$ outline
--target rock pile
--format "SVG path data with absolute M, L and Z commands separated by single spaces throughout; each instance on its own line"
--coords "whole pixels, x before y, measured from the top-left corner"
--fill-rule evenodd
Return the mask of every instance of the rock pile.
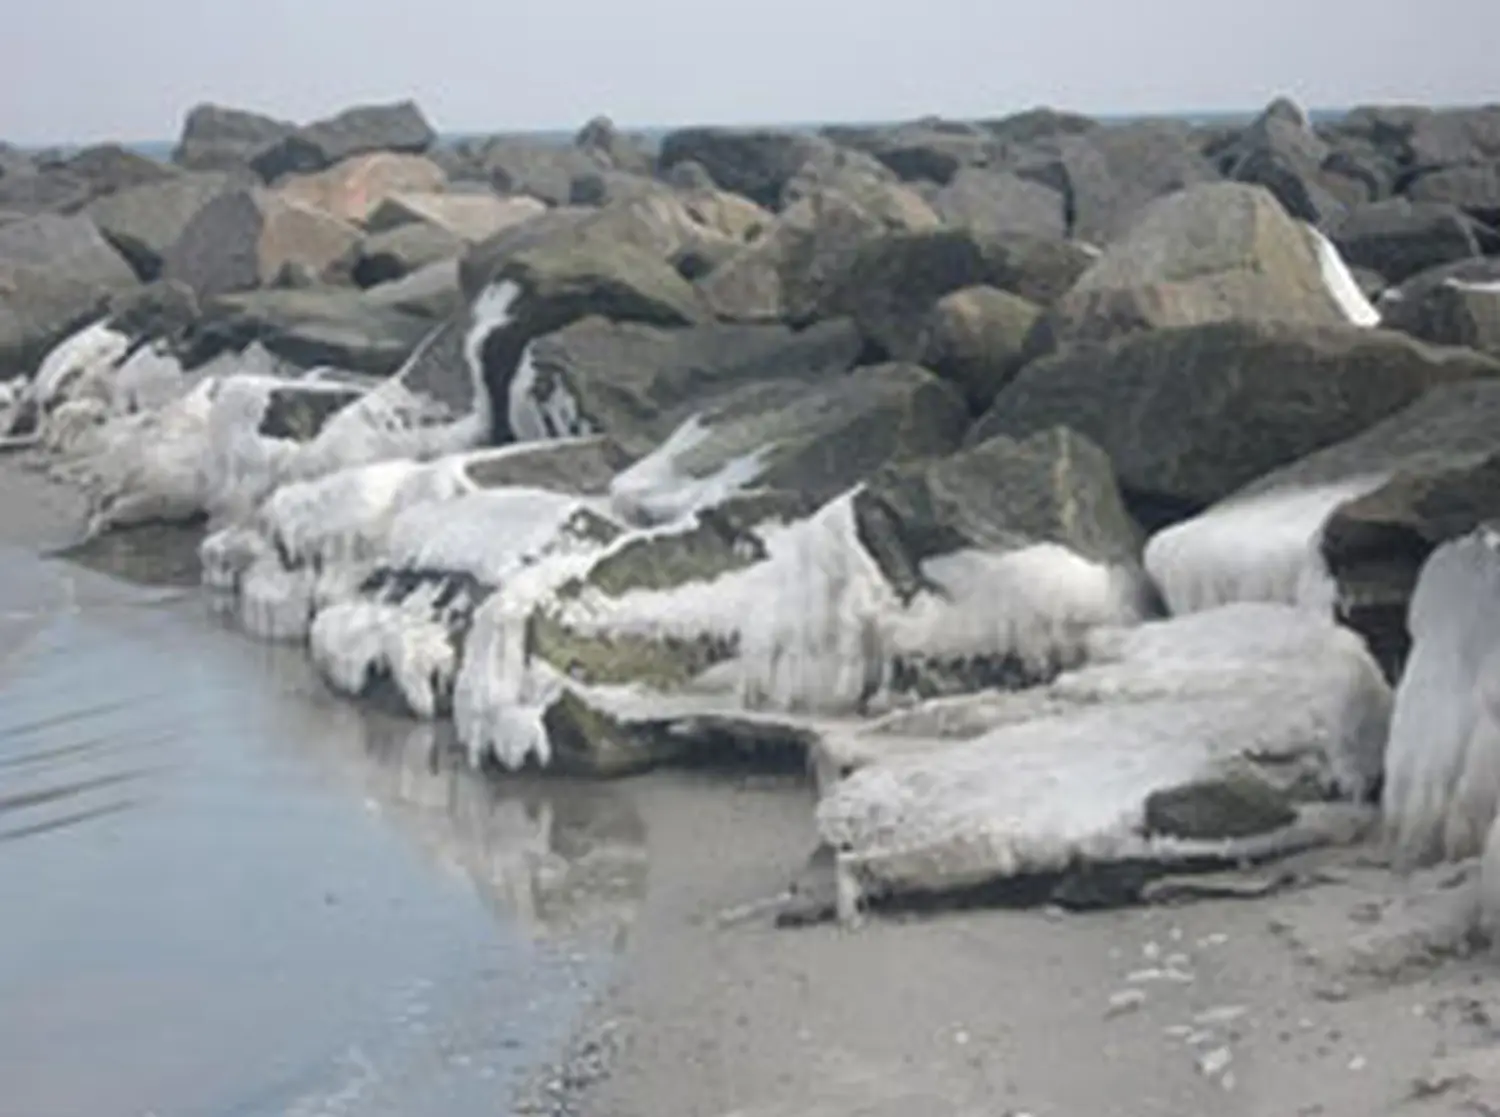
M 207 521 L 203 576 L 257 636 L 303 642 L 332 686 L 353 696 L 383 695 L 422 719 L 450 719 L 474 762 L 615 776 L 669 763 L 811 762 L 819 782 L 818 826 L 839 867 L 840 907 L 1041 880 L 1055 897 L 1133 898 L 1154 873 L 1240 861 L 1348 837 L 1381 796 L 1393 844 L 1415 861 L 1487 854 L 1490 919 L 1500 915 L 1500 741 L 1488 610 L 1499 607 L 1487 521 L 1497 516 L 1500 376 L 1500 110 L 1360 110 L 1318 127 L 1281 100 L 1243 128 L 1206 130 L 1160 121 L 1111 126 L 1043 109 L 1003 119 L 793 132 L 685 128 L 653 146 L 594 119 L 566 146 L 507 136 L 443 146 L 413 104 L 361 107 L 304 127 L 210 105 L 192 110 L 170 166 L 114 148 L 0 159 L 0 431 L 92 495 L 95 533 L 158 520 Z

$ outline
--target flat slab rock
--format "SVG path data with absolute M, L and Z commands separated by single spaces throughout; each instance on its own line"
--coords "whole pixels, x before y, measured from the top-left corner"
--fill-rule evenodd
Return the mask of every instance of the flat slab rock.
M 820 837 L 839 851 L 842 914 L 851 914 L 865 898 L 963 893 L 1015 879 L 1077 874 L 1081 866 L 1136 866 L 1141 886 L 1156 871 L 1274 856 L 1318 842 L 1316 828 L 1284 844 L 1276 837 L 1307 823 L 1306 808 L 1333 791 L 1349 801 L 1367 795 L 1377 773 L 1390 709 L 1390 691 L 1358 638 L 1321 619 L 1283 606 L 1233 607 L 1099 635 L 1090 648 L 1092 664 L 1062 676 L 1048 688 L 1015 696 L 1019 710 L 990 695 L 992 729 L 938 741 L 918 713 L 895 716 L 874 731 L 841 737 L 825 734 L 817 767 L 834 775 L 817 810 Z

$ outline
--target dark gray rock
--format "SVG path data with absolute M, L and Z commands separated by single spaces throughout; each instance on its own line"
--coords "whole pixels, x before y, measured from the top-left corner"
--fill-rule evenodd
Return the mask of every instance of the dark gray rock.
M 239 351 L 259 341 L 268 351 L 300 367 L 326 366 L 383 376 L 396 370 L 431 330 L 431 321 L 375 304 L 355 290 L 325 288 L 304 290 L 267 290 L 220 296 L 203 301 L 203 315 L 185 343 L 185 364 L 193 367 L 225 351 Z
M 1491 226 L 1500 225 L 1500 160 L 1486 163 L 1446 168 L 1419 175 L 1407 187 L 1406 195 L 1415 202 L 1448 204 L 1462 210 L 1470 216 Z
M 1087 116 L 1042 106 L 994 120 L 981 121 L 981 126 L 998 140 L 1008 144 L 1025 145 L 1056 137 L 1092 133 L 1103 126 Z
M 1437 385 L 1500 375 L 1500 363 L 1469 350 L 1432 347 L 1392 331 L 1261 321 L 1228 321 L 1193 327 L 1153 330 L 1101 345 L 1080 344 L 1024 367 L 968 436 L 971 444 L 1001 433 L 1019 438 L 1056 425 L 1068 425 L 1100 445 L 1112 459 L 1121 485 L 1141 521 L 1154 527 L 1218 501 L 1272 470 L 1355 435 L 1406 406 Z
M 587 122 L 574 137 L 574 146 L 609 169 L 634 175 L 649 176 L 654 172 L 655 159 L 647 143 L 641 138 L 621 133 L 607 116 L 596 116 Z
M 101 313 L 110 297 L 137 286 L 137 278 L 123 258 L 105 240 L 87 217 L 44 214 L 0 226 L 0 380 L 29 372 L 53 345 Z
M 930 558 L 964 549 L 1007 551 L 1041 542 L 1057 543 L 1100 563 L 1132 565 L 1138 563 L 1144 535 L 1125 509 L 1110 461 L 1101 449 L 1067 428 L 1040 431 L 1020 442 L 1003 436 L 991 438 L 943 458 L 889 465 L 873 475 L 853 500 L 861 542 L 879 566 L 887 582 L 907 601 L 927 586 L 920 564 Z
M 667 438 L 682 421 L 746 384 L 779 379 L 798 381 L 818 380 L 852 369 L 861 349 L 858 335 L 849 322 L 828 322 L 795 333 L 783 326 L 717 324 L 671 329 L 594 317 L 583 319 L 534 343 L 530 353 L 534 376 L 529 393 L 529 406 L 544 410 L 557 393 L 567 394 L 583 429 L 607 433 L 634 456 L 644 454 Z
M 1487 281 L 1475 282 L 1452 278 L 1422 286 L 1420 293 L 1413 291 L 1383 305 L 1383 325 L 1436 344 L 1464 346 L 1500 357 L 1500 260 L 1490 264 L 1496 275 Z
M 294 124 L 251 112 L 206 103 L 195 106 L 187 113 L 181 136 L 172 156 L 173 163 L 189 169 L 203 171 L 232 171 L 248 167 L 259 154 L 296 131 Z
M 367 288 L 401 278 L 434 263 L 446 260 L 457 261 L 467 247 L 461 239 L 444 229 L 426 222 L 413 222 L 365 237 L 358 249 L 351 273 L 356 285 Z
M 1001 288 L 1041 305 L 1049 304 L 1070 289 L 1094 258 L 1076 243 L 1019 234 L 987 235 L 968 228 L 946 227 L 934 230 L 886 235 L 862 245 L 851 257 L 846 268 L 829 282 L 813 310 L 802 319 L 853 317 L 870 344 L 894 360 L 918 360 L 922 354 L 922 328 L 936 300 L 954 290 L 980 285 Z
M 570 204 L 575 179 L 615 168 L 591 149 L 558 146 L 523 137 L 498 136 L 470 145 L 467 150 L 480 175 L 498 192 L 505 195 L 528 195 L 555 206 Z
M 369 152 L 383 151 L 422 154 L 434 145 L 436 134 L 415 103 L 408 100 L 388 104 L 357 106 L 284 135 L 256 153 L 249 164 L 265 181 L 270 182 L 288 174 L 320 171 L 344 159 Z
M 985 285 L 959 289 L 941 297 L 933 306 L 921 333 L 919 362 L 960 390 L 974 415 L 982 414 L 1023 364 L 1026 340 L 1042 311 L 1036 305 L 1012 293 Z
M 769 209 L 779 207 L 785 187 L 815 155 L 826 154 L 831 145 L 828 140 L 803 134 L 768 130 L 741 130 L 708 127 L 682 129 L 668 133 L 662 140 L 658 157 L 659 168 L 666 173 L 678 163 L 691 160 L 704 168 L 718 187 L 740 194 Z
M 1189 126 L 1160 120 L 1099 129 L 1082 134 L 1063 136 L 1036 147 L 1030 155 L 1009 169 L 1059 191 L 1067 201 L 1070 235 L 1085 241 L 1103 245 L 1124 233 L 1142 208 L 1159 196 L 1220 177 L 1195 146 Z
M 1373 269 L 1392 283 L 1399 283 L 1423 270 L 1458 260 L 1482 255 L 1480 236 L 1483 228 L 1453 205 L 1430 202 L 1414 203 L 1405 199 L 1390 199 L 1354 208 L 1327 229 L 1329 235 L 1348 264 Z
M 966 225 L 990 233 L 1024 233 L 1038 236 L 1063 238 L 1067 233 L 1066 207 L 1063 195 L 1055 189 L 1010 173 L 978 168 L 964 168 L 931 197 L 933 207 L 946 223 Z
M 149 282 L 160 276 L 166 256 L 198 213 L 213 200 L 231 189 L 229 176 L 219 173 L 184 173 L 165 180 L 150 182 L 121 190 L 94 201 L 85 211 L 112 245 L 123 255 L 143 281 Z
M 1331 152 L 1328 145 L 1314 133 L 1301 109 L 1283 98 L 1269 106 L 1219 159 L 1219 167 L 1226 176 L 1237 181 L 1263 186 L 1273 194 L 1289 214 L 1308 223 L 1319 224 L 1342 215 L 1344 204 L 1325 182 L 1323 167 Z

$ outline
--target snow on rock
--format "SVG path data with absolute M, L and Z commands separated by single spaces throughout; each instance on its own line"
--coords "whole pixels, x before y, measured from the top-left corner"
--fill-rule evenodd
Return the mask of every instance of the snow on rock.
M 1319 550 L 1323 525 L 1336 508 L 1381 487 L 1388 475 L 1379 473 L 1302 487 L 1291 485 L 1229 498 L 1193 518 L 1161 530 L 1147 542 L 1144 562 L 1172 614 L 1182 614 L 1238 601 L 1280 602 L 1330 614 L 1335 602 L 1336 590 Z
M 1382 802 L 1386 835 L 1399 863 L 1405 867 L 1483 855 L 1484 919 L 1500 928 L 1500 664 L 1500 534 L 1485 527 L 1435 549 L 1422 568 L 1410 606 L 1409 625 L 1414 645 L 1397 689 L 1386 758 L 1386 774 Z
M 1314 244 L 1323 282 L 1335 302 L 1354 326 L 1375 327 L 1381 324 L 1381 315 L 1361 289 L 1335 245 L 1315 225 L 1304 225 Z
M 1285 606 L 1245 604 L 1125 630 L 1100 630 L 1090 639 L 1090 665 L 1061 677 L 1044 693 L 1015 696 L 1026 707 L 1023 718 L 1005 717 L 1005 700 L 991 697 L 998 727 L 974 737 L 912 749 L 908 738 L 867 733 L 844 762 L 854 772 L 831 786 L 817 810 L 820 835 L 839 851 L 846 890 L 868 893 L 950 891 L 1017 875 L 1060 873 L 1084 861 L 1146 860 L 1224 851 L 1225 840 L 1161 833 L 1147 825 L 1152 797 L 1208 782 L 1247 777 L 1290 798 L 1308 795 L 1308 776 L 1347 798 L 1367 793 L 1379 767 L 1391 696 L 1379 670 L 1355 637 L 1328 621 Z

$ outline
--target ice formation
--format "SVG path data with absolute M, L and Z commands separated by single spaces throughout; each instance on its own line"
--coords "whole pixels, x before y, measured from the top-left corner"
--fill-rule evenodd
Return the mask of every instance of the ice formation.
M 656 449 L 619 474 L 610 485 L 610 494 L 618 514 L 636 523 L 655 524 L 679 521 L 697 509 L 719 503 L 753 484 L 762 473 L 769 446 L 762 446 L 733 458 L 706 474 L 698 474 L 688 466 L 693 452 L 711 438 L 711 429 L 696 415 L 687 419 Z
M 1250 759 L 1270 769 L 1295 762 L 1326 770 L 1330 788 L 1351 797 L 1365 792 L 1378 772 L 1391 697 L 1375 663 L 1355 638 L 1327 621 L 1286 606 L 1244 604 L 1122 631 L 1101 629 L 1088 641 L 1095 663 L 1059 678 L 1048 690 L 1052 712 L 1017 720 L 1001 717 L 999 728 L 970 739 L 916 751 L 867 739 L 865 764 L 830 789 L 817 810 L 820 833 L 839 850 L 846 885 L 857 890 L 934 891 L 957 889 L 1012 875 L 1063 870 L 1077 861 L 1157 857 L 1215 846 L 1145 833 L 1145 801 L 1151 793 L 1193 782 Z M 1035 712 L 1035 696 L 1016 697 Z
M 1388 479 L 1384 473 L 1358 476 L 1336 482 L 1303 487 L 1289 485 L 1227 499 L 1195 517 L 1161 530 L 1147 542 L 1143 563 L 1173 614 L 1181 614 L 1238 601 L 1279 602 L 1331 614 L 1337 591 L 1320 551 L 1324 523 L 1340 505 L 1378 489 Z
M 1324 285 L 1351 323 L 1364 327 L 1375 327 L 1381 323 L 1380 313 L 1362 291 L 1334 244 L 1315 226 L 1305 225 L 1314 244 Z
M 544 395 L 535 368 L 532 344 L 528 344 L 523 350 L 508 389 L 507 416 L 512 433 L 519 442 L 582 436 L 591 433 L 593 427 L 582 414 L 577 400 L 560 379 L 548 385 Z
M 1382 804 L 1387 837 L 1400 865 L 1407 866 L 1482 855 L 1491 924 L 1500 918 L 1495 892 L 1500 873 L 1500 630 L 1500 536 L 1486 527 L 1436 548 L 1423 566 L 1410 604 L 1409 625 L 1414 645 L 1397 690 L 1386 759 L 1386 776 Z
M 539 718 L 559 684 L 556 668 L 527 655 L 525 627 L 540 609 L 563 628 L 584 636 L 643 638 L 655 642 L 704 640 L 732 651 L 733 661 L 714 671 L 713 687 L 723 686 L 727 676 L 741 706 L 814 714 L 849 714 L 894 685 L 897 666 L 904 660 L 965 660 L 980 657 L 1013 658 L 1047 668 L 1077 661 L 1091 627 L 1134 623 L 1142 617 L 1139 584 L 1129 573 L 1095 565 L 1060 547 L 1042 544 L 1005 553 L 963 552 L 932 559 L 923 568 L 934 589 L 903 605 L 857 537 L 851 492 L 835 499 L 807 520 L 759 527 L 766 557 L 713 578 L 669 588 L 608 594 L 586 584 L 560 599 L 555 588 L 584 574 L 598 559 L 641 538 L 638 531 L 594 551 L 573 550 L 509 578 L 474 615 L 454 703 L 460 736 L 477 756 L 492 751 L 510 767 L 535 754 L 544 764 L 550 752 Z M 658 530 L 688 530 L 682 523 Z

